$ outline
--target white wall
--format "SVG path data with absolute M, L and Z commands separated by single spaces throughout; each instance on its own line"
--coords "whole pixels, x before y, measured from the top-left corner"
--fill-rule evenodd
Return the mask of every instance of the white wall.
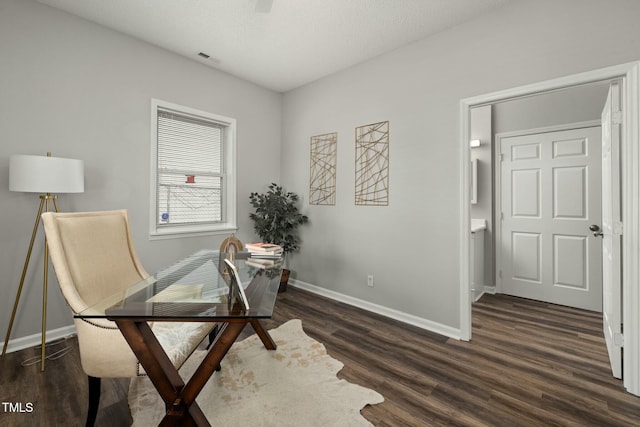
M 36 214 L 39 200 L 37 195 L 8 192 L 8 158 L 13 154 L 45 155 L 48 150 L 55 156 L 83 159 L 85 163 L 86 189 L 84 194 L 59 195 L 60 210 L 96 210 L 125 208 L 129 210 L 134 240 L 140 257 L 147 270 L 152 271 L 202 247 L 217 247 L 226 236 L 216 236 L 152 241 L 148 240 L 149 194 L 150 98 L 157 98 L 237 119 L 239 237 L 245 241 L 255 237 L 247 214 L 250 210 L 248 196 L 251 191 L 263 191 L 269 182 L 280 179 L 281 95 L 100 26 L 29 0 L 0 0 L 0 219 L 0 332 L 4 338 Z M 43 244 L 41 231 L 34 252 L 12 337 L 19 338 L 40 332 Z M 73 323 L 51 273 L 48 314 L 48 329 L 55 329 Z
M 599 120 L 607 96 L 609 84 L 608 82 L 601 82 L 588 85 L 580 86 L 544 94 L 496 103 L 494 107 L 494 125 L 496 134 L 501 133 L 547 127 L 592 120 Z
M 518 0 L 494 12 L 288 93 L 284 97 L 282 175 L 287 188 L 307 196 L 309 173 L 309 136 L 338 131 L 337 206 L 304 206 L 312 222 L 303 230 L 303 251 L 292 259 L 299 280 L 455 328 L 459 328 L 459 240 L 460 192 L 459 103 L 461 99 L 522 85 L 635 60 L 640 56 L 640 34 L 637 30 L 640 2 L 628 0 Z M 354 127 L 382 120 L 390 120 L 390 204 L 387 208 L 354 206 Z M 366 287 L 366 274 L 375 274 L 375 288 Z
M 494 227 L 493 208 L 493 177 L 492 172 L 493 156 L 492 104 L 471 109 L 470 116 L 470 132 L 472 140 L 477 139 L 481 140 L 481 145 L 470 150 L 470 160 L 477 160 L 477 203 L 471 205 L 471 218 L 485 219 L 487 226 L 483 237 L 484 247 L 483 253 L 484 263 L 484 286 L 494 286 L 493 269 L 493 231 Z M 477 288 L 474 298 L 481 294 L 481 290 Z

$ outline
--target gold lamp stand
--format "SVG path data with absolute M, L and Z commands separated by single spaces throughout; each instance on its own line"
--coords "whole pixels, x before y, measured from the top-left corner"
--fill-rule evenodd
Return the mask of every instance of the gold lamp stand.
M 48 151 L 47 156 L 27 155 L 11 155 L 9 163 L 9 191 L 40 194 L 40 203 L 36 218 L 15 301 L 2 352 L 2 358 L 5 356 L 21 295 L 36 236 L 38 231 L 42 213 L 49 212 L 52 203 L 56 213 L 58 211 L 57 198 L 54 194 L 67 193 L 79 193 L 84 192 L 84 161 L 66 158 L 54 157 Z M 44 371 L 45 360 L 47 299 L 48 272 L 49 266 L 47 240 L 45 234 L 44 243 L 44 270 L 43 285 L 42 326 L 41 371 Z
M 3 346 L 2 357 L 4 358 L 13 326 L 23 287 L 34 244 L 41 218 L 42 212 L 49 212 L 50 204 L 52 201 L 55 212 L 58 212 L 57 196 L 48 193 L 40 196 L 40 202 L 34 226 L 28 251 L 26 257 L 18 289 L 16 296 L 10 321 Z M 46 326 L 48 274 L 48 249 L 45 235 L 44 248 L 44 265 L 43 288 L 42 317 L 42 330 L 40 371 L 44 371 L 45 362 Z

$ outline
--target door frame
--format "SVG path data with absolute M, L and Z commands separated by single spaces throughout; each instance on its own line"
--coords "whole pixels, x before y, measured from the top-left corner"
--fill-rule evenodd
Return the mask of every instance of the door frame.
M 623 271 L 622 280 L 624 338 L 623 356 L 624 386 L 627 391 L 640 396 L 640 61 L 636 61 L 495 92 L 460 100 L 460 127 L 459 154 L 461 175 L 460 184 L 460 240 L 459 244 L 460 292 L 460 339 L 470 341 L 472 336 L 471 315 L 472 298 L 470 286 L 470 221 L 471 215 L 470 192 L 470 112 L 471 108 L 563 89 L 580 85 L 617 79 L 622 79 L 623 115 L 622 141 L 620 149 L 621 158 L 622 212 L 624 220 L 624 234 L 622 252 Z
M 512 137 L 525 136 L 534 134 L 555 132 L 596 127 L 601 127 L 600 119 L 580 122 L 570 123 L 537 128 L 506 132 L 495 134 L 493 161 L 495 166 L 494 175 L 494 183 L 493 187 L 494 193 L 494 199 L 493 210 L 497 213 L 501 212 L 502 194 L 501 164 L 500 160 L 501 144 L 503 139 Z M 496 293 L 503 293 L 503 281 L 499 274 L 502 269 L 503 259 L 501 250 L 499 250 L 500 245 L 496 244 L 494 248 L 495 255 L 494 262 L 496 268 L 495 287 Z M 494 236 L 496 242 L 501 242 L 502 234 L 502 225 L 498 217 L 496 218 L 493 229 Z

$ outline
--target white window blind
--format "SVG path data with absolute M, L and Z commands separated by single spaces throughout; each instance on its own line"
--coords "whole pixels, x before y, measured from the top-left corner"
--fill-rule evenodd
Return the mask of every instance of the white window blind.
M 235 119 L 159 100 L 151 99 L 151 125 L 150 228 L 150 239 L 178 238 L 190 236 L 228 233 L 237 231 L 236 194 L 236 123 Z
M 224 128 L 212 121 L 179 113 L 174 111 L 158 109 L 157 118 L 157 225 L 161 227 L 167 225 L 186 225 L 219 223 L 223 221 L 224 155 Z

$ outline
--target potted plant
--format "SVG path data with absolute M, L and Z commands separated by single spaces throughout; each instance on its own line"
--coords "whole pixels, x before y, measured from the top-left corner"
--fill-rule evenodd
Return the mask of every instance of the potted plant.
M 249 215 L 254 222 L 254 230 L 264 243 L 271 243 L 280 245 L 283 249 L 285 260 L 287 253 L 299 251 L 300 245 L 298 226 L 308 222 L 308 217 L 300 213 L 297 206 L 298 197 L 295 193 L 283 191 L 282 186 L 272 183 L 266 193 L 260 193 L 252 192 L 249 197 L 255 212 Z M 286 291 L 290 271 L 284 267 L 279 291 Z

